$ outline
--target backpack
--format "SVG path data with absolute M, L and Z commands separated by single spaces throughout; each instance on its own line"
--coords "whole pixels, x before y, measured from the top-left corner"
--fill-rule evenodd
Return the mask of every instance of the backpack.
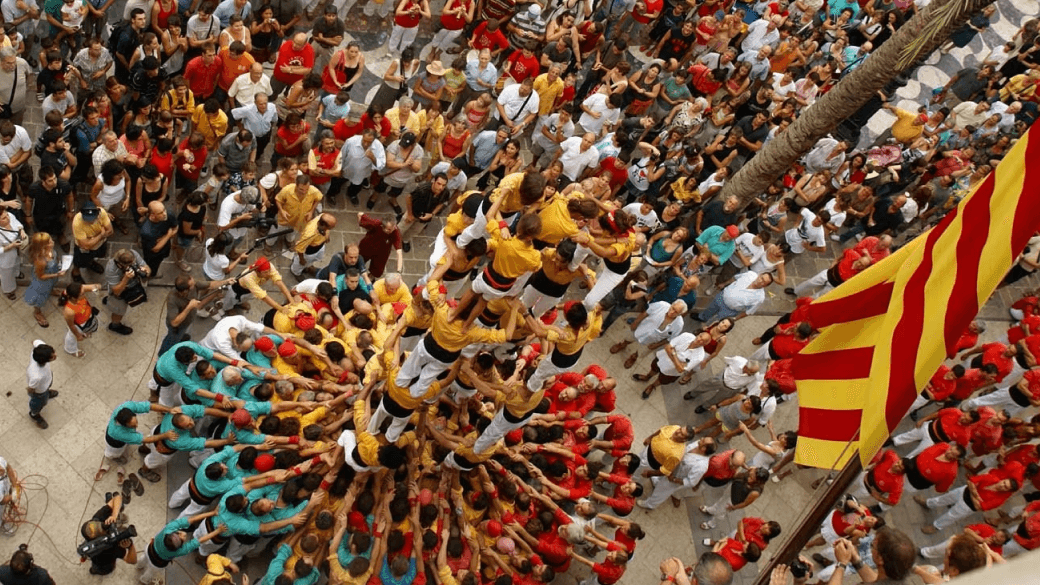
M 107 48 L 111 55 L 115 55 L 120 41 L 123 37 L 126 31 L 132 30 L 132 22 L 121 18 L 120 20 L 112 24 L 111 32 L 107 42 Z

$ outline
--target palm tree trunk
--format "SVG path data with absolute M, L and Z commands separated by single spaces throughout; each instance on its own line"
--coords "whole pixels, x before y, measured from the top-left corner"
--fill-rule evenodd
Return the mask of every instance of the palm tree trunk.
M 727 182 L 720 193 L 721 197 L 736 196 L 745 204 L 762 193 L 821 138 L 832 132 L 845 118 L 855 112 L 897 75 L 909 69 L 947 40 L 952 32 L 963 25 L 969 18 L 995 0 L 935 0 L 902 26 L 855 69 L 807 109 L 783 133 L 779 134 L 765 146 Z

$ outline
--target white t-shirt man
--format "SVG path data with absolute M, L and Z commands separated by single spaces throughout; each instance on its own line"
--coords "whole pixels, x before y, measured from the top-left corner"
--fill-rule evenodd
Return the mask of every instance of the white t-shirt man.
M 221 203 L 218 215 L 218 227 L 228 226 L 232 220 L 242 214 L 250 210 L 255 208 L 255 205 L 240 203 L 236 200 L 237 191 L 228 195 Z M 248 231 L 248 227 L 237 227 L 226 230 L 233 238 L 237 239 L 245 237 Z
M 689 372 L 702 362 L 705 356 L 705 351 L 703 347 L 690 348 L 689 345 L 696 340 L 696 336 L 690 332 L 685 332 L 672 339 L 669 343 L 675 351 L 677 360 L 685 366 L 682 371 L 677 370 L 672 360 L 668 355 L 665 348 L 658 350 L 657 355 L 658 364 L 662 374 L 669 376 L 679 376 L 685 372 Z
M 435 176 L 439 173 L 442 173 L 449 177 L 446 188 L 450 194 L 464 189 L 468 180 L 466 173 L 461 171 L 452 178 L 448 173 L 451 164 L 447 161 L 443 161 L 434 166 L 430 170 L 431 176 Z
M 582 105 L 589 110 L 600 115 L 597 118 L 583 110 L 579 123 L 585 131 L 600 135 L 604 127 L 608 123 L 613 126 L 617 122 L 620 117 L 620 109 L 616 108 L 612 108 L 607 99 L 608 96 L 602 93 L 597 92 L 585 99 Z
M 743 233 L 734 240 L 736 251 L 743 255 L 749 262 L 749 266 L 758 261 L 765 253 L 765 249 L 763 245 L 756 245 L 754 241 L 756 235 L 749 233 Z M 729 261 L 738 268 L 744 268 L 745 266 L 737 256 L 737 254 L 731 254 Z
M 33 142 L 25 128 L 14 124 L 15 134 L 11 141 L 7 144 L 0 144 L 0 163 L 7 164 L 13 159 L 17 157 L 21 151 L 31 153 L 33 149 Z
M 523 84 L 515 84 L 503 89 L 497 101 L 502 107 L 507 118 L 517 123 L 522 122 L 528 115 L 533 114 L 537 115 L 540 105 L 540 101 L 538 93 L 532 90 L 528 96 L 522 96 L 519 92 Z M 500 115 L 496 107 L 494 113 L 496 119 L 500 119 Z
M 635 202 L 625 206 L 623 210 L 636 219 L 635 228 L 649 228 L 650 232 L 656 230 L 660 224 L 659 218 L 653 207 L 649 207 L 649 213 L 642 213 L 643 203 Z
M 597 165 L 599 161 L 599 152 L 592 146 L 583 151 L 581 149 L 583 138 L 580 136 L 573 136 L 561 143 L 561 154 L 559 160 L 563 166 L 563 174 L 572 181 L 577 181 L 585 170 L 590 167 Z
M 1 499 L 10 495 L 13 487 L 9 476 L 8 465 L 5 459 L 0 456 L 0 469 L 3 469 L 4 473 L 3 477 L 0 480 L 0 499 Z
M 836 209 L 837 205 L 837 199 L 831 199 L 825 204 L 824 208 L 831 216 L 828 223 L 832 225 L 836 228 L 840 228 L 844 223 L 847 218 L 847 211 L 839 211 Z
M 785 237 L 790 247 L 792 253 L 799 254 L 805 252 L 805 243 L 809 243 L 817 247 L 823 247 L 825 244 L 825 232 L 822 224 L 814 227 L 813 223 L 817 216 L 810 210 L 806 208 L 802 208 L 800 212 L 802 219 L 800 224 L 795 228 L 791 228 L 785 232 Z
M 555 135 L 559 130 L 565 138 L 571 138 L 574 134 L 574 125 L 573 120 L 569 120 L 561 126 L 558 113 L 554 113 L 540 118 L 535 128 L 533 136 L 533 142 L 541 147 L 545 150 L 551 151 L 560 145 L 546 137 L 542 132 L 543 127 L 547 127 L 549 133 Z
M 246 332 L 257 338 L 265 332 L 263 324 L 254 322 L 242 315 L 223 317 L 201 341 L 200 345 L 215 352 L 219 353 L 232 360 L 239 360 L 243 359 L 229 332 L 233 327 L 239 333 Z
M 27 387 L 32 390 L 35 394 L 42 394 L 49 391 L 53 382 L 53 376 L 50 364 L 49 362 L 41 366 L 32 357 L 32 351 L 26 373 L 27 379 Z M 42 340 L 36 339 L 33 343 L 33 349 L 46 343 Z

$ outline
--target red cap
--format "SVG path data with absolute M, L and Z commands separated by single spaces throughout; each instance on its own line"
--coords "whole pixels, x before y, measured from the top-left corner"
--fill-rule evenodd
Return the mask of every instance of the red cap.
M 231 416 L 230 419 L 236 428 L 244 428 L 252 422 L 252 417 L 248 411 L 240 408 L 234 411 Z
M 552 325 L 557 319 L 558 312 L 555 308 L 542 315 L 540 319 L 544 324 L 548 325 Z
M 257 456 L 254 462 L 254 467 L 256 471 L 263 473 L 272 470 L 275 463 L 275 459 L 273 455 L 266 453 Z
M 407 307 L 407 304 L 403 302 L 393 302 L 392 306 L 394 313 L 399 316 L 403 314 L 403 313 Z
M 297 349 L 294 343 L 290 340 L 285 340 L 278 348 L 278 352 L 281 357 L 289 357 L 297 353 Z
M 254 342 L 254 346 L 258 351 L 263 352 L 267 352 L 273 350 L 275 347 L 273 340 L 267 336 L 262 336 Z
M 264 256 L 260 256 L 254 263 L 252 267 L 257 271 L 264 272 L 270 270 L 271 266 L 270 261 Z
M 488 521 L 486 528 L 488 535 L 494 538 L 501 536 L 503 532 L 503 528 L 501 523 L 498 521 L 493 519 Z
M 734 225 L 730 225 L 726 227 L 726 233 L 732 238 L 738 237 L 740 233 L 738 228 Z
M 295 323 L 296 327 L 302 331 L 308 331 L 314 328 L 316 324 L 315 318 L 312 315 L 304 313 L 296 317 Z

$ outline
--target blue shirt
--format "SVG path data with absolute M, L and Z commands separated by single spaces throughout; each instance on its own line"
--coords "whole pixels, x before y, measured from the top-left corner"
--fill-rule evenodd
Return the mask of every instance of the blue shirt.
M 269 104 L 264 113 L 261 114 L 254 103 L 232 109 L 231 112 L 233 118 L 242 122 L 244 128 L 253 133 L 255 138 L 268 135 L 271 131 L 273 122 L 277 116 L 277 112 L 276 108 Z
M 201 380 L 193 367 L 189 374 L 188 370 L 189 366 L 178 361 L 175 356 L 178 349 L 182 347 L 188 347 L 194 351 L 199 359 L 212 360 L 213 352 L 197 343 L 190 341 L 186 341 L 174 345 L 158 358 L 155 368 L 157 373 L 165 380 L 179 384 L 189 396 L 195 399 L 195 393 L 199 388 L 209 390 L 212 380 Z
M 472 144 L 473 148 L 473 159 L 474 165 L 478 168 L 485 169 L 489 167 L 496 153 L 504 146 L 505 142 L 499 144 L 496 142 L 497 134 L 497 130 L 485 130 L 475 137 Z
M 678 300 L 684 301 L 689 308 L 696 306 L 697 294 L 696 288 L 681 296 L 679 296 L 684 282 L 684 278 L 673 275 L 668 278 L 665 288 L 660 292 L 654 296 L 652 302 L 664 301 L 670 304 Z
M 209 497 L 214 497 L 241 485 L 241 479 L 245 474 L 236 468 L 239 452 L 228 446 L 207 458 L 200 464 L 194 475 L 196 489 L 203 495 Z M 215 463 L 224 463 L 229 469 L 223 477 L 211 481 L 206 475 L 206 468 Z
M 159 428 L 159 434 L 174 431 L 177 436 L 173 440 L 165 439 L 165 444 L 173 449 L 183 451 L 192 451 L 204 449 L 206 438 L 194 436 L 192 429 L 181 429 L 173 425 L 174 414 L 165 414 Z M 184 415 L 197 419 L 205 415 L 205 407 L 201 405 L 183 405 L 180 407 Z
M 165 537 L 170 534 L 179 531 L 186 531 L 190 532 L 189 518 L 178 518 L 166 525 L 154 538 L 154 547 L 156 552 L 159 557 L 165 560 L 170 561 L 178 557 L 186 555 L 198 549 L 200 545 L 198 539 L 193 538 L 175 550 L 171 550 L 166 547 L 164 541 Z
M 499 75 L 497 69 L 493 64 L 489 63 L 484 70 L 479 70 L 479 60 L 472 60 L 467 62 L 466 68 L 464 72 L 467 83 L 471 89 L 480 92 L 487 91 L 489 88 L 482 86 L 477 83 L 478 79 L 493 86 L 497 81 Z
M 151 406 L 148 401 L 129 401 L 123 403 L 114 409 L 109 421 L 106 431 L 107 436 L 119 442 L 134 445 L 142 444 L 144 436 L 134 429 L 119 424 L 116 420 L 117 415 L 122 409 L 126 408 L 137 414 L 142 414 L 150 412 Z
M 380 578 L 383 585 L 409 585 L 414 581 L 417 571 L 416 558 L 410 558 L 408 571 L 401 578 L 395 578 L 390 570 L 388 554 L 384 559 L 380 573 Z
M 706 246 L 710 252 L 718 257 L 720 264 L 728 260 L 735 250 L 735 243 L 733 239 L 724 242 L 720 239 L 725 230 L 722 226 L 710 226 L 702 231 L 701 235 L 696 239 L 697 243 Z
M 234 0 L 223 0 L 216 8 L 212 15 L 219 20 L 222 28 L 226 28 L 230 26 L 230 18 L 237 13 L 234 4 Z M 247 21 L 252 9 L 251 2 L 247 1 L 238 13 L 243 19 Z

